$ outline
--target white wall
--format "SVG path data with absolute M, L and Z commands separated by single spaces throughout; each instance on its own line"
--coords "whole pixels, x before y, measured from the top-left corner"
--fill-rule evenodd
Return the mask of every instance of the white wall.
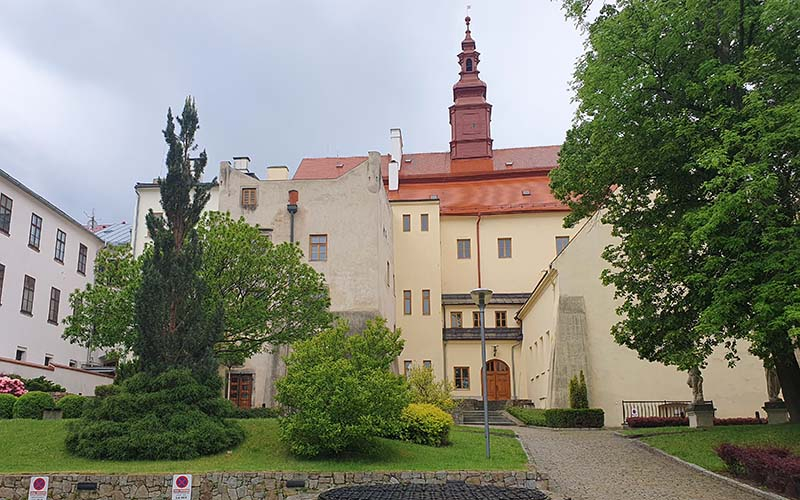
M 112 376 L 93 373 L 82 369 L 70 367 L 58 364 L 53 364 L 47 367 L 43 366 L 37 366 L 31 363 L 22 363 L 11 360 L 0 359 L 0 373 L 9 374 L 15 374 L 25 378 L 36 378 L 42 376 L 63 386 L 68 393 L 90 396 L 94 396 L 94 389 L 98 386 L 112 384 L 114 380 Z

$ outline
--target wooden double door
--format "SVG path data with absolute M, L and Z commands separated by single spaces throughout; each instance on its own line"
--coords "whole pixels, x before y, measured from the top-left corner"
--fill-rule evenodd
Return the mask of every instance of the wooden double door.
M 494 401 L 511 399 L 511 375 L 508 365 L 504 362 L 498 359 L 493 359 L 486 362 L 487 388 L 487 394 L 488 400 Z
M 236 406 L 240 408 L 251 408 L 252 404 L 253 376 L 252 374 L 239 373 L 231 373 L 229 380 L 229 400 Z

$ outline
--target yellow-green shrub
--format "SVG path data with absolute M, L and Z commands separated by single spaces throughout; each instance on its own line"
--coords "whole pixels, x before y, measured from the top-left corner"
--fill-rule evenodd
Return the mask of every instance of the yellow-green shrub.
M 418 403 L 412 403 L 405 407 L 401 414 L 401 425 L 400 438 L 403 440 L 431 446 L 442 446 L 448 443 L 449 433 L 454 422 L 451 415 L 432 404 Z

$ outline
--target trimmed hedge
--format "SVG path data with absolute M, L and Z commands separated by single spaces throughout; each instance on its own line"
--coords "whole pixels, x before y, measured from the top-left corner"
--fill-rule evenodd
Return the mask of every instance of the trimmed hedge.
M 275 407 L 238 408 L 237 407 L 233 407 L 230 414 L 230 418 L 241 419 L 271 418 L 276 418 L 280 416 L 280 410 Z
M 54 399 L 50 394 L 39 391 L 31 391 L 16 399 L 13 410 L 13 418 L 42 419 L 44 410 L 55 408 Z
M 545 410 L 544 415 L 548 427 L 565 428 L 602 428 L 604 425 L 604 410 L 597 408 L 584 408 L 576 409 L 555 408 Z
M 547 410 L 534 408 L 510 407 L 505 410 L 513 416 L 527 425 L 546 427 L 547 423 L 544 413 Z
M 0 394 L 0 419 L 11 419 L 13 415 L 13 410 L 17 397 L 10 394 Z
M 797 498 L 800 494 L 800 457 L 792 454 L 788 449 L 780 448 L 742 447 L 730 444 L 722 444 L 716 448 L 716 452 L 725 464 L 729 472 L 735 476 L 751 480 L 763 485 L 781 494 Z
M 757 419 L 753 417 L 737 417 L 733 418 L 714 418 L 714 426 L 722 426 L 745 425 L 754 425 L 767 424 L 767 419 Z
M 66 419 L 71 419 L 80 418 L 82 415 L 88 399 L 79 395 L 66 395 L 56 403 L 56 408 L 61 409 L 62 411 L 62 417 Z
M 442 446 L 447 444 L 450 430 L 454 423 L 452 416 L 433 404 L 423 403 L 412 403 L 405 407 L 401 413 L 400 422 L 401 428 L 399 437 L 403 440 L 430 446 Z

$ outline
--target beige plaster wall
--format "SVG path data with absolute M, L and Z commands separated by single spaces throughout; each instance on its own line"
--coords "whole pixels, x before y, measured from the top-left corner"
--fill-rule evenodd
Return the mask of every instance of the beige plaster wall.
M 470 367 L 470 390 L 456 390 L 452 393 L 454 398 L 481 398 L 481 369 L 482 365 L 480 341 L 447 341 L 444 346 L 447 370 L 447 377 L 449 381 L 453 381 L 455 367 Z M 514 365 L 518 364 L 520 351 L 518 342 L 512 341 L 498 341 L 488 340 L 486 344 L 486 360 L 499 359 L 506 363 L 512 372 L 512 378 L 511 383 L 513 396 L 515 383 L 519 392 L 520 382 L 513 375 L 515 371 L 512 366 L 512 357 L 511 350 L 514 345 Z

